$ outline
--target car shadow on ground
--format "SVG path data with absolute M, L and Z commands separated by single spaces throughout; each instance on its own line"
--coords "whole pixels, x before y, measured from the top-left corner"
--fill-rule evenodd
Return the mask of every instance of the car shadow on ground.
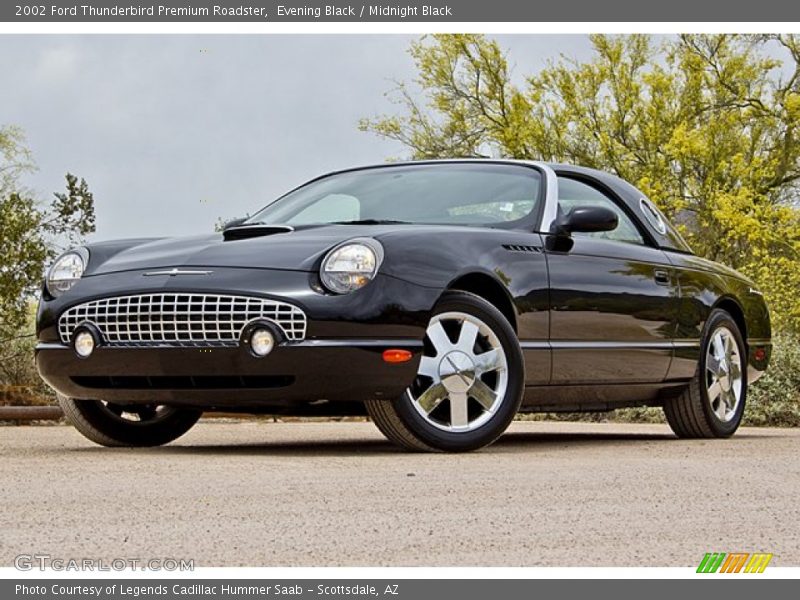
M 93 447 L 75 448 L 76 452 L 139 453 L 156 453 L 168 455 L 291 456 L 313 456 L 360 457 L 372 455 L 410 454 L 384 440 L 370 438 L 360 439 L 328 439 L 271 441 L 267 439 L 259 442 L 199 444 L 181 443 L 154 448 L 120 449 Z M 710 443 L 735 443 L 739 440 L 776 436 L 750 432 L 746 435 L 735 436 L 729 440 L 680 440 L 668 432 L 643 433 L 639 432 L 508 432 L 490 447 L 480 450 L 479 454 L 490 454 L 564 451 L 577 447 L 600 447 L 621 444 L 632 448 L 642 445 L 679 443 L 683 444 L 702 445 Z M 265 430 L 265 439 L 269 432 Z

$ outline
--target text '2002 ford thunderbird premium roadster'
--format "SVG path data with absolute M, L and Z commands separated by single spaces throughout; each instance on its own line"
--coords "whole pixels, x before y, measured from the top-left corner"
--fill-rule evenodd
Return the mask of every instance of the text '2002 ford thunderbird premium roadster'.
M 680 235 L 641 191 L 615 176 L 585 168 L 535 162 L 495 160 L 453 160 L 393 164 L 331 173 L 296 188 L 251 217 L 229 223 L 223 233 L 176 239 L 137 239 L 96 243 L 67 252 L 48 270 L 38 314 L 37 369 L 54 389 L 69 420 L 90 440 L 113 447 L 166 444 L 186 432 L 206 410 L 298 415 L 368 415 L 391 441 L 412 450 L 468 451 L 485 446 L 500 436 L 518 412 L 609 410 L 629 406 L 662 406 L 673 431 L 680 437 L 728 437 L 742 420 L 748 386 L 766 370 L 771 350 L 769 314 L 761 293 L 739 273 L 694 255 Z

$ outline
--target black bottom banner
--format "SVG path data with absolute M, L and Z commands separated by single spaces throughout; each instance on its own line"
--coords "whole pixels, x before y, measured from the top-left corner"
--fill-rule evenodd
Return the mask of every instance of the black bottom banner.
M 655 580 L 651 579 L 622 580 L 490 579 L 392 579 L 236 580 L 170 580 L 162 579 L 116 580 L 112 579 L 82 580 L 72 579 L 0 580 L 0 598 L 40 600 L 253 600 L 267 598 L 289 598 L 304 600 L 324 598 L 332 600 L 342 599 L 373 598 L 406 600 L 443 599 L 463 600 L 530 599 L 546 597 L 601 597 L 612 593 L 618 598 L 674 599 L 691 593 L 725 594 L 732 598 L 785 591 L 795 582 L 776 579 L 745 579 L 698 577 L 698 579 Z

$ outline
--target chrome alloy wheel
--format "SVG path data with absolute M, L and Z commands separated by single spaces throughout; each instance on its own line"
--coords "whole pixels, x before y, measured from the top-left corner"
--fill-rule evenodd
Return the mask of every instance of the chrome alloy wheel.
M 98 401 L 100 407 L 114 418 L 128 424 L 151 424 L 155 422 L 163 420 L 175 413 L 175 409 L 170 406 L 149 404 L 145 405 L 126 405 L 111 403 L 104 401 Z
M 420 363 L 417 378 L 408 391 L 413 406 L 428 423 L 442 430 L 457 433 L 472 431 L 484 424 L 494 415 L 502 403 L 505 396 L 508 383 L 508 366 L 506 354 L 497 336 L 488 325 L 475 316 L 460 312 L 446 312 L 433 316 L 426 331 L 425 351 Z
M 708 346 L 706 358 L 706 371 L 705 376 L 707 395 L 711 409 L 720 421 L 728 423 L 734 418 L 742 396 L 743 382 L 742 360 L 736 339 L 731 331 L 726 327 L 722 326 L 715 331 Z

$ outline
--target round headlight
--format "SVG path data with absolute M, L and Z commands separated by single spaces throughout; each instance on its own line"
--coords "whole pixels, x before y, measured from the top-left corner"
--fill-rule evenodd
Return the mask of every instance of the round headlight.
M 323 261 L 320 274 L 322 282 L 330 291 L 341 294 L 352 292 L 364 286 L 374 278 L 380 265 L 383 253 L 382 248 L 376 240 L 369 239 L 352 240 L 330 251 Z
M 81 278 L 85 270 L 88 259 L 88 253 L 84 248 L 67 252 L 58 258 L 51 267 L 48 272 L 46 280 L 46 286 L 49 293 L 54 297 L 58 297 L 73 287 Z

